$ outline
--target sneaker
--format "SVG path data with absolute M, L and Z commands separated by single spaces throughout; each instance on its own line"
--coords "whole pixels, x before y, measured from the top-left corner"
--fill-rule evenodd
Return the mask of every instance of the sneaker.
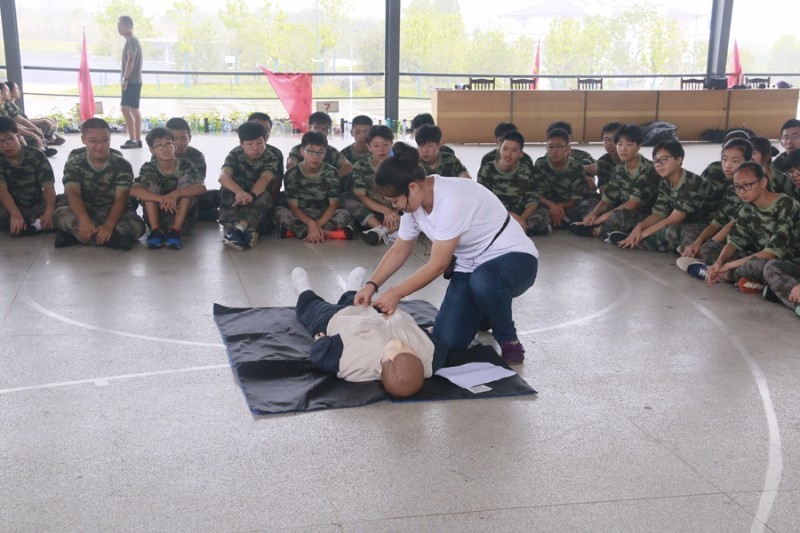
M 752 281 L 748 278 L 744 277 L 739 279 L 736 285 L 742 293 L 749 294 L 753 294 L 762 293 L 765 287 L 764 284 Z
M 383 226 L 378 226 L 380 227 L 373 228 L 366 231 L 362 232 L 362 237 L 369 245 L 374 246 L 386 241 L 388 238 L 388 233 L 387 229 Z
M 680 257 L 676 259 L 676 264 L 680 270 L 686 272 L 690 265 L 698 263 L 703 264 L 702 262 L 696 258 L 692 257 Z
M 310 290 L 312 290 L 310 284 L 309 279 L 307 273 L 302 267 L 297 267 L 292 270 L 290 278 L 292 286 L 298 296 L 304 292 Z
M 593 237 L 593 231 L 596 226 L 577 225 L 579 223 L 573 223 L 569 225 L 568 230 L 575 235 L 583 237 Z
M 515 365 L 523 363 L 525 356 L 525 350 L 521 343 L 515 343 L 508 341 L 500 342 L 501 352 L 501 356 L 506 363 L 510 365 Z
M 137 146 L 137 148 L 142 148 L 143 146 L 143 144 L 141 140 L 140 140 L 136 142 Z
M 247 248 L 253 248 L 257 244 L 259 236 L 258 232 L 253 230 L 243 231 L 244 238 L 244 242 Z
M 620 231 L 612 231 L 607 234 L 603 240 L 604 242 L 612 244 L 617 245 L 628 237 L 628 234 Z
M 47 157 L 51 157 L 55 156 L 58 152 L 57 150 L 47 147 L 49 148 L 45 148 L 44 151 L 43 151 L 46 156 Z
M 277 235 L 279 239 L 295 238 L 296 234 L 292 230 L 282 224 L 278 229 Z
M 66 139 L 57 134 L 53 134 L 53 138 L 49 143 L 49 144 L 57 146 L 63 145 L 66 141 Z
M 166 237 L 166 245 L 171 249 L 177 250 L 181 248 L 181 235 L 180 231 L 175 229 L 168 230 Z
M 223 237 L 222 242 L 225 246 L 238 251 L 244 251 L 246 245 L 241 231 L 235 228 L 228 231 Z
M 147 239 L 147 245 L 148 249 L 154 249 L 164 247 L 166 239 L 164 233 L 158 229 L 153 229 L 150 233 Z
M 770 302 L 777 303 L 781 302 L 779 298 L 775 292 L 766 284 L 762 293 L 763 298 Z
M 56 234 L 54 242 L 54 248 L 61 248 L 73 245 L 80 244 L 80 241 L 70 233 L 58 230 Z
M 119 147 L 122 149 L 128 149 L 139 148 L 140 146 L 138 142 L 129 139 Z
M 548 223 L 546 227 L 542 230 L 529 230 L 525 233 L 529 236 L 547 236 L 553 233 L 553 226 Z
M 358 266 L 353 269 L 348 276 L 345 291 L 357 291 L 364 286 L 364 282 L 366 275 L 366 270 L 362 267 Z
M 128 236 L 124 236 L 120 234 L 115 231 L 108 240 L 105 245 L 109 248 L 121 250 L 128 251 L 132 249 L 136 239 Z
M 398 234 L 397 230 L 393 232 L 388 234 L 384 241 L 388 246 L 392 246 L 396 240 L 398 235 Z
M 345 227 L 332 230 L 329 233 L 328 239 L 337 240 L 352 240 L 354 237 L 354 233 L 353 228 L 349 226 L 345 226 Z
M 707 280 L 707 268 L 708 268 L 706 264 L 698 261 L 693 263 L 688 266 L 686 272 L 691 276 L 701 280 Z

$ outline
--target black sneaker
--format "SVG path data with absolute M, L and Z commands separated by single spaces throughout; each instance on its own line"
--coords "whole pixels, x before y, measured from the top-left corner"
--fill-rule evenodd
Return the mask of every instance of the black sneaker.
M 141 147 L 140 143 L 138 143 L 130 139 L 120 146 L 121 149 L 130 149 L 137 148 Z
M 141 140 L 137 141 L 137 146 L 138 148 L 142 148 L 143 146 L 143 144 Z
M 61 248 L 73 245 L 80 244 L 80 241 L 70 233 L 58 230 L 56 234 L 54 242 L 54 248 Z
M 107 248 L 122 250 L 127 251 L 131 250 L 136 240 L 131 237 L 121 235 L 115 231 L 111 236 L 106 243 Z
M 604 242 L 612 244 L 617 245 L 628 237 L 628 234 L 618 231 L 611 231 L 603 238 Z
M 765 285 L 762 294 L 764 299 L 771 302 L 776 303 L 780 303 L 781 301 L 780 299 L 768 285 Z
M 52 157 L 56 155 L 58 153 L 57 150 L 49 147 L 47 149 L 46 147 L 43 151 L 47 158 L 48 157 Z
M 573 223 L 569 225 L 568 230 L 572 233 L 578 236 L 585 237 L 593 237 L 593 231 L 596 226 L 578 225 L 578 223 Z

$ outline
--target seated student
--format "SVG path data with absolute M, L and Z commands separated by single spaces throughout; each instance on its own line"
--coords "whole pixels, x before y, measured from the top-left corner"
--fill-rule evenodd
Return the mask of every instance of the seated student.
M 436 126 L 424 125 L 415 132 L 415 141 L 418 147 L 420 158 L 420 163 L 428 175 L 437 174 L 446 177 L 462 177 L 471 178 L 466 168 L 456 156 L 444 151 L 440 151 L 442 135 L 441 129 Z
M 768 138 L 761 136 L 753 135 L 749 139 L 753 147 L 753 155 L 752 160 L 760 164 L 769 182 L 769 189 L 774 192 L 782 192 L 792 197 L 791 188 L 789 191 L 783 190 L 784 185 L 788 180 L 784 173 L 773 166 L 773 157 L 778 154 L 778 150 L 774 147 Z
M 263 218 L 268 216 L 272 205 L 270 190 L 271 183 L 278 171 L 279 161 L 272 152 L 266 150 L 266 133 L 264 127 L 257 122 L 246 122 L 238 127 L 239 145 L 228 154 L 223 165 L 219 180 L 221 185 L 220 198 L 219 221 L 225 229 L 223 244 L 232 249 L 240 251 L 255 246 Z
M 58 125 L 55 121 L 47 117 L 35 118 L 30 118 L 14 103 L 22 97 L 22 93 L 18 83 L 8 79 L 5 83 L 8 86 L 10 93 L 9 105 L 14 107 L 20 116 L 28 120 L 37 128 L 43 132 L 45 139 L 49 145 L 61 145 L 65 143 L 66 139 L 57 134 Z
M 255 112 L 248 115 L 247 122 L 256 122 L 262 125 L 265 131 L 266 150 L 272 153 L 278 159 L 278 166 L 272 182 L 270 194 L 271 194 L 273 205 L 277 205 L 280 192 L 285 172 L 284 167 L 284 160 L 282 151 L 276 147 L 268 143 L 273 125 L 271 118 L 268 114 L 261 112 Z M 265 221 L 270 220 L 268 216 Z
M 795 150 L 785 159 L 784 163 L 786 170 L 785 179 L 782 183 L 781 191 L 775 191 L 778 192 L 783 192 L 796 200 L 800 201 L 800 150 Z
M 54 243 L 56 248 L 82 243 L 124 250 L 130 250 L 138 239 L 144 234 L 145 223 L 133 210 L 128 208 L 129 191 L 133 180 L 133 172 L 130 164 L 119 152 L 110 149 L 111 127 L 102 119 L 95 117 L 87 120 L 81 125 L 81 140 L 86 147 L 71 150 L 62 175 L 68 206 L 58 207 L 54 213 L 54 225 L 58 232 Z
M 410 133 L 413 139 L 415 137 L 417 132 L 422 126 L 426 125 L 435 126 L 435 123 L 433 117 L 430 113 L 422 113 L 414 116 L 409 126 Z M 446 152 L 455 155 L 454 150 L 450 147 L 443 144 L 440 147 L 440 151 Z
M 511 130 L 502 137 L 500 149 L 500 158 L 481 167 L 477 177 L 477 181 L 496 195 L 500 200 L 510 216 L 523 228 L 527 235 L 548 235 L 551 229 L 548 224 L 549 213 L 545 207 L 540 205 L 539 195 L 535 189 L 534 176 L 534 169 L 521 163 L 524 146 L 524 138 L 519 132 Z
M 198 220 L 197 199 L 206 192 L 204 178 L 188 159 L 177 159 L 173 132 L 165 127 L 155 127 L 148 133 L 145 140 L 151 152 L 156 159 L 143 164 L 131 188 L 130 195 L 141 203 L 145 214 L 145 221 L 151 230 L 146 243 L 149 248 L 153 249 L 165 246 L 174 249 L 181 249 L 182 234 L 188 234 L 193 230 Z
M 354 236 L 352 215 L 345 209 L 339 209 L 339 178 L 334 167 L 324 162 L 327 144 L 327 138 L 322 133 L 308 132 L 302 136 L 301 147 L 302 161 L 287 171 L 285 181 L 285 191 L 288 207 L 276 206 L 274 220 L 279 227 L 279 238 L 286 238 L 296 236 L 310 243 L 319 243 L 328 239 L 351 240 Z
M 480 168 L 499 160 L 501 157 L 500 150 L 505 134 L 514 131 L 518 131 L 518 128 L 513 123 L 507 122 L 500 122 L 495 128 L 494 133 L 497 143 L 497 147 L 485 154 L 482 158 L 480 164 Z M 534 165 L 534 162 L 528 154 L 523 152 L 520 163 L 528 166 L 532 169 Z
M 296 310 L 297 318 L 315 338 L 309 357 L 312 364 L 319 369 L 351 382 L 381 381 L 387 392 L 396 398 L 414 395 L 422 386 L 424 378 L 428 378 L 446 362 L 447 349 L 416 323 L 408 313 L 399 309 L 392 314 L 382 314 L 372 307 L 354 305 L 355 292 L 363 285 L 365 270 L 357 266 L 349 275 L 345 291 L 336 304 L 328 303 L 313 292 L 305 270 L 298 267 L 293 270 L 291 276 L 292 285 L 298 295 Z
M 734 174 L 741 164 L 752 159 L 752 146 L 749 141 L 741 138 L 733 138 L 723 145 L 721 161 L 723 175 L 728 181 L 728 186 L 724 191 L 724 196 L 718 201 L 718 205 L 710 223 L 697 235 L 695 226 L 685 227 L 681 239 L 682 243 L 678 250 L 683 257 L 699 257 L 708 264 L 712 263 L 720 253 L 729 232 L 742 205 L 741 199 L 732 186 L 732 182 Z M 718 196 L 714 195 L 712 202 L 717 201 Z
M 565 121 L 554 121 L 547 126 L 546 135 L 551 131 L 555 129 L 561 129 L 567 131 L 569 138 L 570 149 L 566 156 L 576 160 L 582 165 L 586 176 L 584 179 L 591 190 L 596 190 L 595 177 L 597 170 L 597 165 L 595 159 L 586 151 L 571 147 L 573 131 L 571 124 Z
M 723 194 L 729 189 L 732 177 L 726 174 L 723 170 L 721 160 L 712 162 L 702 171 L 701 176 L 711 181 L 717 187 L 719 192 Z M 722 147 L 730 140 L 735 138 L 740 139 L 749 140 L 750 136 L 745 130 L 730 130 L 723 138 Z
M 773 259 L 768 262 L 764 268 L 763 273 L 767 287 L 764 291 L 764 295 L 768 300 L 779 301 L 794 311 L 796 315 L 800 316 L 800 262 L 794 262 L 781 259 Z
M 351 174 L 353 168 L 351 163 L 335 148 L 327 144 L 327 140 L 324 157 L 324 162 L 329 165 L 333 166 L 337 171 L 339 177 L 343 178 Z M 326 139 L 331 130 L 332 125 L 332 121 L 329 115 L 324 112 L 314 112 L 309 117 L 309 131 L 323 135 Z M 286 168 L 287 172 L 303 160 L 302 144 L 292 148 L 288 157 Z
M 622 123 L 618 122 L 610 122 L 603 126 L 601 133 L 604 148 L 606 153 L 597 159 L 597 186 L 601 196 L 604 194 L 606 186 L 614 173 L 616 167 L 621 161 L 616 151 L 616 144 L 614 140 L 614 136 L 618 130 L 622 127 Z
M 795 262 L 800 260 L 800 248 L 794 238 L 800 231 L 800 204 L 784 194 L 771 192 L 767 188 L 768 182 L 761 166 L 754 162 L 744 162 L 736 171 L 733 178 L 733 187 L 742 200 L 743 205 L 727 238 L 727 242 L 716 259 L 705 271 L 706 284 L 710 286 L 719 281 L 735 283 L 743 293 L 759 293 L 763 290 L 765 280 L 763 272 L 765 266 L 771 259 L 782 259 Z
M 355 166 L 357 162 L 370 157 L 370 152 L 367 145 L 367 135 L 373 125 L 372 119 L 365 115 L 359 115 L 353 118 L 350 132 L 354 142 L 343 149 L 341 153 L 351 164 Z
M 357 201 L 346 206 L 355 219 L 357 224 L 368 229 L 362 233 L 364 240 L 369 244 L 374 246 L 382 242 L 389 244 L 394 241 L 401 217 L 388 200 L 379 193 L 375 184 L 375 173 L 379 164 L 389 156 L 394 138 L 393 133 L 387 126 L 381 125 L 371 126 L 367 136 L 367 145 L 372 157 L 355 162 L 353 173 L 353 193 Z
M 623 248 L 638 248 L 652 251 L 667 252 L 674 252 L 681 243 L 681 235 L 686 225 L 693 225 L 697 227 L 696 231 L 701 231 L 707 224 L 716 207 L 713 197 L 713 185 L 707 180 L 681 167 L 686 153 L 678 140 L 668 140 L 657 143 L 653 150 L 653 161 L 656 171 L 662 178 L 659 188 L 657 200 L 650 215 L 636 225 L 626 237 L 621 238 L 611 235 L 609 238 Z
M 20 114 L 20 110 L 11 100 L 11 94 L 8 85 L 4 82 L 0 82 L 0 116 L 7 116 L 16 122 L 18 127 L 18 133 L 23 136 L 27 144 L 41 150 L 47 157 L 51 157 L 57 154 L 57 150 L 47 146 L 47 142 L 43 132 Z
M 546 156 L 538 159 L 535 164 L 536 182 L 534 186 L 539 194 L 540 202 L 548 211 L 549 224 L 548 232 L 555 228 L 565 227 L 571 223 L 580 221 L 598 204 L 599 198 L 594 191 L 594 182 L 590 188 L 585 179 L 584 167 L 576 160 L 568 156 L 570 149 L 569 142 L 570 136 L 566 130 L 556 128 L 549 131 L 547 135 Z
M 0 117 L 0 231 L 9 231 L 14 236 L 32 235 L 41 230 L 53 230 L 53 216 L 56 206 L 56 199 L 53 170 L 45 155 L 39 150 L 23 145 L 19 138 L 17 125 L 15 121 L 8 117 Z
M 620 127 L 614 136 L 617 153 L 621 161 L 607 185 L 601 200 L 582 221 L 573 223 L 569 227 L 570 231 L 579 236 L 599 236 L 605 240 L 613 230 L 628 234 L 635 225 L 649 215 L 657 197 L 659 183 L 661 178 L 655 170 L 653 163 L 639 153 L 643 139 L 642 131 L 638 126 L 630 124 Z
M 800 120 L 793 118 L 788 120 L 782 125 L 781 130 L 780 142 L 785 151 L 775 158 L 774 164 L 777 169 L 785 173 L 788 169 L 786 163 L 789 156 L 800 148 Z

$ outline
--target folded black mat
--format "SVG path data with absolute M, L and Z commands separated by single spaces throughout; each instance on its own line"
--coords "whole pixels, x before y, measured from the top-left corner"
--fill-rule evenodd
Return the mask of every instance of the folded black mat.
M 537 393 L 517 374 L 488 384 L 492 390 L 477 395 L 437 376 L 425 380 L 422 390 L 414 396 L 400 400 L 387 395 L 379 381 L 359 383 L 349 382 L 323 372 L 312 365 L 307 357 L 314 339 L 296 317 L 294 308 L 281 307 L 269 308 L 230 308 L 214 303 L 213 315 L 226 346 L 231 365 L 251 411 L 256 414 L 269 414 L 334 408 L 355 407 L 386 399 L 394 401 L 424 401 L 499 397 L 532 394 Z M 469 362 L 488 362 L 508 368 L 506 364 L 490 346 L 476 346 L 464 351 L 453 351 L 448 354 L 447 366 L 456 366 Z M 401 308 L 413 316 L 417 323 L 425 327 L 432 325 L 436 314 L 436 309 L 426 301 L 401 301 Z

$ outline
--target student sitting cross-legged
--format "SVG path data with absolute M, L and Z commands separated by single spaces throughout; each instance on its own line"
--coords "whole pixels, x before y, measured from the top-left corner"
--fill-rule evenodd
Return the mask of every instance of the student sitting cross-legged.
M 146 137 L 146 142 L 155 159 L 143 164 L 137 177 L 132 186 L 130 195 L 142 204 L 145 215 L 145 220 L 150 229 L 147 244 L 148 248 L 154 249 L 166 246 L 173 249 L 180 249 L 182 244 L 182 236 L 191 232 L 197 223 L 198 215 L 196 199 L 205 193 L 204 179 L 189 160 L 177 158 L 173 132 L 166 128 L 158 127 L 151 130 Z
M 280 238 L 299 237 L 310 243 L 319 243 L 328 239 L 349 240 L 354 237 L 353 218 L 348 210 L 339 208 L 339 179 L 335 168 L 324 161 L 328 139 L 321 133 L 309 132 L 302 136 L 301 149 L 303 159 L 286 173 L 285 182 L 285 191 L 288 207 L 276 206 L 274 220 L 278 228 Z
M 501 122 L 494 128 L 494 136 L 498 146 L 482 156 L 480 164 L 480 168 L 499 160 L 501 157 L 500 151 L 504 138 L 505 134 L 514 131 L 519 131 L 515 124 L 508 122 Z M 534 163 L 529 154 L 523 152 L 520 163 L 529 166 L 532 170 Z
M 420 162 L 428 175 L 437 174 L 446 177 L 470 177 L 466 168 L 456 156 L 448 152 L 441 150 L 442 144 L 442 131 L 438 126 L 424 125 L 416 130 L 415 135 L 415 141 L 418 146 L 420 157 Z

